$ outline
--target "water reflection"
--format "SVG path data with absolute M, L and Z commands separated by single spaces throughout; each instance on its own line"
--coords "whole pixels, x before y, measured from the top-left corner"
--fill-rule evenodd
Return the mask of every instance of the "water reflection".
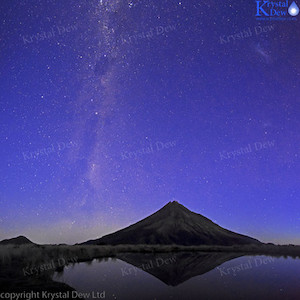
M 55 274 L 53 279 L 67 284 L 82 293 L 91 293 L 84 299 L 93 299 L 93 294 L 105 292 L 105 299 L 119 299 L 124 300 L 141 299 L 146 300 L 150 299 L 163 300 L 167 299 L 190 300 L 208 299 L 213 300 L 241 299 L 246 300 L 259 299 L 286 300 L 299 300 L 300 288 L 300 259 L 262 256 L 244 256 L 234 253 L 179 253 L 144 254 L 124 253 L 113 259 L 107 258 L 84 263 L 79 263 L 66 267 L 63 272 Z
M 176 286 L 193 277 L 207 273 L 225 262 L 244 255 L 240 254 L 234 253 L 194 253 L 180 252 L 178 253 L 142 254 L 130 253 L 126 253 L 118 255 L 118 258 L 128 263 L 134 267 L 121 268 L 122 276 L 135 275 L 139 272 L 144 271 L 154 276 L 159 279 L 167 285 Z

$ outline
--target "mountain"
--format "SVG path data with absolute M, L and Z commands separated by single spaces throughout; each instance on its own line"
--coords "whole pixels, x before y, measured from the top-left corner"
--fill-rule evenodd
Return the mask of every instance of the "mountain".
M 88 241 L 82 244 L 110 245 L 127 244 L 150 244 L 169 245 L 173 244 L 182 245 L 227 245 L 260 244 L 261 242 L 250 237 L 232 232 L 219 226 L 207 218 L 199 214 L 192 212 L 178 202 L 174 201 L 168 203 L 162 208 L 148 217 L 130 226 L 111 234 L 102 237 L 102 238 Z
M 30 240 L 23 236 L 19 236 L 11 239 L 7 239 L 0 242 L 0 245 L 6 245 L 10 244 L 17 245 L 30 244 L 34 244 L 34 243 L 30 241 Z

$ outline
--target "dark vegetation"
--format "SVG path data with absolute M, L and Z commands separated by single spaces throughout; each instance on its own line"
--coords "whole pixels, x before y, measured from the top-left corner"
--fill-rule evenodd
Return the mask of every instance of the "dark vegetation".
M 64 245 L 37 245 L 33 244 L 17 245 L 0 245 L 0 292 L 7 292 L 41 291 L 56 292 L 73 291 L 73 289 L 65 284 L 56 282 L 52 280 L 55 271 L 61 272 L 65 266 L 71 263 L 86 262 L 96 259 L 102 260 L 111 257 L 117 257 L 123 253 L 153 253 L 200 252 L 238 253 L 239 255 L 268 255 L 278 257 L 287 257 L 300 258 L 300 246 L 287 245 L 285 246 L 278 246 L 270 244 L 262 244 L 223 246 L 211 246 L 205 245 L 199 246 L 159 245 L 122 245 L 114 246 L 76 245 L 72 246 Z

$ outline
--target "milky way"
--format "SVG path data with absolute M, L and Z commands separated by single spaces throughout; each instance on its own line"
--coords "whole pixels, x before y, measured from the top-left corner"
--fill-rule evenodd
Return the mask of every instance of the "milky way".
M 0 239 L 22 234 L 39 243 L 63 242 L 74 243 L 98 237 L 140 220 L 175 199 L 190 209 L 206 216 L 222 226 L 266 241 L 296 243 L 299 239 L 299 149 L 300 145 L 299 124 L 300 63 L 299 16 L 283 21 L 256 20 L 254 3 L 221 2 L 216 0 L 198 1 L 157 1 L 151 0 L 129 1 L 28 1 L 1 2 L 1 108 Z

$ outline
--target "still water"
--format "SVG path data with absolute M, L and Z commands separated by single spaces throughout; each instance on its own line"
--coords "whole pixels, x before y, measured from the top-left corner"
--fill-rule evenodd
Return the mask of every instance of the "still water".
M 61 272 L 54 273 L 53 280 L 63 282 L 76 289 L 77 292 L 85 293 L 85 299 L 118 299 L 122 300 L 149 299 L 163 300 L 168 299 L 191 300 L 244 299 L 248 300 L 270 299 L 274 300 L 279 299 L 300 300 L 300 259 L 265 256 L 241 256 L 237 254 L 225 253 L 187 253 L 139 254 L 128 253 L 119 255 L 115 258 L 108 258 L 85 263 L 78 263 L 68 266 Z

